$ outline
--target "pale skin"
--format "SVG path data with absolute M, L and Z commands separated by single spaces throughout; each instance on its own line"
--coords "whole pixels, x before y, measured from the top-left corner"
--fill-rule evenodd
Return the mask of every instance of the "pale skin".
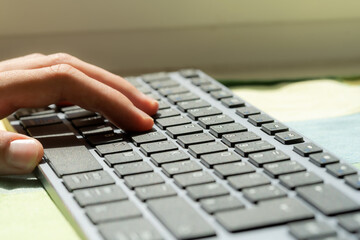
M 85 62 L 68 54 L 59 53 L 51 55 L 33 54 L 0 62 L 0 120 L 20 108 L 29 108 L 44 107 L 54 103 L 69 102 L 92 111 L 98 112 L 107 118 L 113 123 L 124 130 L 139 131 L 145 131 L 151 129 L 153 125 L 153 120 L 150 116 L 155 114 L 158 108 L 158 103 L 142 93 L 124 79 L 103 69 Z M 23 174 L 32 172 L 43 156 L 43 148 L 40 142 L 27 136 L 15 133 L 0 131 L 0 175 L 11 174 Z

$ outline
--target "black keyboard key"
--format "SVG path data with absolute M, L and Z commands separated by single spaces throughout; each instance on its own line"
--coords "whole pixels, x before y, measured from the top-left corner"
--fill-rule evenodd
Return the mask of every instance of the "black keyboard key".
M 177 195 L 176 191 L 169 185 L 167 184 L 157 184 L 155 185 L 140 187 L 135 188 L 135 191 L 136 195 L 140 200 L 145 201 L 152 199 L 159 198 L 168 197 Z
M 236 97 L 232 97 L 230 98 L 225 98 L 221 99 L 221 103 L 227 107 L 230 108 L 240 107 L 245 106 L 245 102 L 242 100 Z
M 190 93 L 184 93 L 171 95 L 167 96 L 168 100 L 173 104 L 177 104 L 181 102 L 195 100 L 200 99 L 199 96 L 193 93 L 189 92 Z
M 122 177 L 130 175 L 144 173 L 153 171 L 152 167 L 147 163 L 145 162 L 135 162 L 133 163 L 129 163 L 117 165 L 114 166 L 115 172 L 119 177 Z
M 225 134 L 222 136 L 222 140 L 226 145 L 230 147 L 234 147 L 235 145 L 236 144 L 248 142 L 261 140 L 261 138 L 259 136 L 252 132 L 236 132 L 238 133 Z
M 201 85 L 200 87 L 204 92 L 208 92 L 220 90 L 223 88 L 217 84 L 212 83 L 210 84 Z
M 355 233 L 360 231 L 360 212 L 355 212 L 357 213 L 352 213 L 338 216 L 337 218 L 339 225 L 345 229 L 349 232 Z
M 189 146 L 189 153 L 193 156 L 197 158 L 200 158 L 201 155 L 214 153 L 219 152 L 227 151 L 227 147 L 223 144 L 219 142 L 209 142 L 211 143 L 206 143 L 193 145 Z
M 164 130 L 165 129 L 168 127 L 176 126 L 181 125 L 190 124 L 191 122 L 191 121 L 188 117 L 182 116 L 173 116 L 175 117 L 171 117 L 156 119 L 156 123 L 160 128 Z
M 96 171 L 92 172 L 82 173 L 77 174 L 69 175 L 63 177 L 63 180 L 64 184 L 69 191 L 73 191 L 73 190 L 85 188 L 94 187 L 105 185 L 113 184 L 116 182 L 112 178 L 107 172 L 103 171 Z
M 189 155 L 187 155 L 184 151 L 180 150 L 175 150 L 177 151 L 169 151 L 160 153 L 152 154 L 151 156 L 151 160 L 155 165 L 159 167 L 160 166 L 163 164 L 168 163 L 175 162 L 179 161 L 188 160 L 190 159 Z
M 236 144 L 235 147 L 235 151 L 241 155 L 241 156 L 246 157 L 250 154 L 269 150 L 273 150 L 276 148 L 265 140 L 260 140 L 262 141 L 257 141 L 245 143 Z
M 79 110 L 83 109 L 79 106 L 75 105 L 72 106 L 62 107 L 60 110 L 65 113 L 66 112 L 75 110 Z
M 222 124 L 233 123 L 234 121 L 235 120 L 230 117 L 226 115 L 222 114 L 220 115 L 211 116 L 207 117 L 203 117 L 198 119 L 199 123 L 199 125 L 203 127 L 204 128 L 208 129 L 210 126 Z
M 222 111 L 214 107 L 205 107 L 207 108 L 202 108 L 192 109 L 188 110 L 188 114 L 191 119 L 196 120 L 201 117 L 204 117 L 218 115 L 222 114 Z
M 72 123 L 75 127 L 76 128 L 86 127 L 90 126 L 99 125 L 103 125 L 104 123 L 104 118 L 102 116 L 98 116 L 99 115 L 90 117 L 85 118 L 75 119 L 72 122 Z
M 206 143 L 215 141 L 215 139 L 213 137 L 206 133 L 199 133 L 197 134 L 193 134 L 189 135 L 179 136 L 177 139 L 177 143 L 184 148 L 188 148 L 191 145 L 203 143 Z
M 245 162 L 236 162 L 234 163 L 222 164 L 214 166 L 215 174 L 222 178 L 226 178 L 230 176 L 243 174 L 248 173 L 255 172 L 255 169 L 249 164 Z
M 128 198 L 126 194 L 124 192 L 119 186 L 115 185 L 105 185 L 107 186 L 96 187 L 78 190 L 76 190 L 73 192 L 75 200 L 79 203 L 79 205 L 83 207 L 85 206 L 102 203 L 117 201 L 124 200 Z
M 288 131 L 286 132 L 276 133 L 274 138 L 283 144 L 291 144 L 300 143 L 304 141 L 302 136 L 292 131 Z
M 238 190 L 242 190 L 242 189 L 255 187 L 263 185 L 267 185 L 271 183 L 270 181 L 264 174 L 255 172 L 255 173 L 244 174 L 240 175 L 232 176 L 228 177 L 227 179 L 229 183 L 234 189 Z
M 147 156 L 149 156 L 152 154 L 157 153 L 174 150 L 177 150 L 178 148 L 175 144 L 169 141 L 162 141 L 158 142 L 148 143 L 142 144 L 140 149 L 143 154 Z
M 311 154 L 322 152 L 322 149 L 314 144 L 312 143 L 302 143 L 294 146 L 293 151 L 294 151 L 300 155 L 304 157 L 306 157 L 310 155 Z
M 286 192 L 279 188 L 279 187 L 272 185 L 263 185 L 265 186 L 260 186 L 251 188 L 243 189 L 243 193 L 245 198 L 254 203 L 256 203 L 260 201 L 273 199 L 276 198 L 280 198 L 285 197 L 287 196 Z
M 169 136 L 173 138 L 177 138 L 178 136 L 190 134 L 194 134 L 203 132 L 202 128 L 196 124 L 188 124 L 184 125 L 171 127 L 168 127 L 166 132 Z
M 24 117 L 22 117 L 20 121 L 22 125 L 26 128 L 38 126 L 49 125 L 58 123 L 62 123 L 62 120 L 58 117 L 56 113 L 51 113 L 53 114 L 39 115 Z
M 65 147 L 45 149 L 45 153 L 50 165 L 59 177 L 67 174 L 71 174 L 91 171 L 103 169 L 98 162 L 89 151 L 86 147 L 82 146 L 69 146 Z
M 157 89 L 166 88 L 172 87 L 179 86 L 179 83 L 177 81 L 170 79 L 171 80 L 159 81 L 154 81 L 149 84 L 153 89 Z
M 83 109 L 77 109 L 79 110 L 75 110 L 67 111 L 65 113 L 65 117 L 70 120 L 78 118 L 90 117 L 96 115 L 96 113 Z
M 201 206 L 207 213 L 212 214 L 223 211 L 227 211 L 237 209 L 244 208 L 244 204 L 239 200 L 233 196 L 227 195 L 229 196 L 224 196 L 209 198 L 201 200 L 200 201 Z
M 178 86 L 176 87 L 161 88 L 159 91 L 159 93 L 164 96 L 167 96 L 177 94 L 190 92 L 189 91 L 186 87 L 180 86 Z
M 115 142 L 117 143 L 112 143 L 101 145 L 96 146 L 96 152 L 101 156 L 103 156 L 107 154 L 124 152 L 133 150 L 132 149 L 132 147 L 126 142 Z
M 171 163 L 163 164 L 162 167 L 163 171 L 168 177 L 172 177 L 173 175 L 185 173 L 198 171 L 202 170 L 201 166 L 196 162 L 195 161 L 191 161 L 187 160 L 189 161 L 183 161 Z
M 147 143 L 162 141 L 167 140 L 167 137 L 163 134 L 160 132 L 155 131 L 151 131 L 151 132 L 136 134 L 131 136 L 131 139 L 134 144 L 134 145 L 139 146 L 142 144 Z
M 193 209 L 184 199 L 177 197 L 173 197 L 169 198 L 165 198 L 156 200 L 152 200 L 148 201 L 149 208 L 154 214 L 177 239 L 188 239 L 201 238 L 215 236 L 216 234 L 210 225 L 200 216 L 198 212 Z
M 345 163 L 334 163 L 336 164 L 332 164 L 326 165 L 326 171 L 333 175 L 334 176 L 339 178 L 343 178 L 345 176 L 354 174 L 358 173 L 356 172 L 358 171 L 349 165 Z
M 211 175 L 206 172 L 202 171 L 197 171 L 195 172 L 180 174 L 174 176 L 174 180 L 177 185 L 182 188 L 185 188 L 189 186 L 198 185 L 208 183 L 215 182 L 215 180 Z
M 360 190 L 360 176 L 356 174 L 356 175 L 345 176 L 344 178 L 346 183 L 347 184 L 353 188 L 359 190 Z
M 328 184 L 321 184 L 317 185 L 314 185 L 302 187 L 297 188 L 296 191 L 299 196 L 319 210 L 326 215 L 336 215 L 348 212 L 355 211 L 360 209 L 360 205 L 341 192 L 333 186 Z
M 198 200 L 211 197 L 215 197 L 224 195 L 228 195 L 229 193 L 227 189 L 225 187 L 218 183 L 209 183 L 207 184 L 198 185 L 194 186 L 191 186 L 187 188 L 186 189 L 188 193 L 188 194 L 192 199 L 197 201 Z
M 274 163 L 266 164 L 263 166 L 265 170 L 266 173 L 275 178 L 281 175 L 304 171 L 306 170 L 302 165 L 297 162 L 292 160 L 293 161 L 286 161 Z
M 261 126 L 263 124 L 274 122 L 274 119 L 273 119 L 267 115 L 265 114 L 258 114 L 254 115 L 251 115 L 248 117 L 248 121 L 255 126 Z
M 223 164 L 235 162 L 240 162 L 241 160 L 240 156 L 237 154 L 233 152 L 221 152 L 217 153 L 202 155 L 201 157 L 201 161 L 206 167 L 211 168 L 216 165 L 221 164 Z
M 151 172 L 149 173 L 137 174 L 124 177 L 125 183 L 130 189 L 133 189 L 137 187 L 140 187 L 164 183 L 164 182 L 163 178 L 157 173 Z
M 66 125 L 61 123 L 62 124 L 56 124 L 41 126 L 27 128 L 27 130 L 30 136 L 37 138 L 38 137 L 47 137 L 55 135 L 73 135 L 74 133 Z
M 100 224 L 99 226 L 99 230 L 102 236 L 107 240 L 112 240 L 122 238 L 126 239 L 147 240 L 159 240 L 163 239 L 156 229 L 152 225 L 149 221 L 143 218 L 135 218 L 133 219 L 129 219 Z
M 18 119 L 29 116 L 45 115 L 53 113 L 55 113 L 55 110 L 50 108 L 24 108 L 17 110 L 14 114 L 14 116 L 17 120 Z
M 188 101 L 184 102 L 180 102 L 177 104 L 179 109 L 184 112 L 186 112 L 191 109 L 203 108 L 204 107 L 210 107 L 211 105 L 207 102 L 204 100 L 200 99 L 198 100 Z
M 340 161 L 336 157 L 328 153 L 318 153 L 316 154 L 311 154 L 310 157 L 310 161 L 316 165 L 320 167 L 323 167 L 327 165 L 328 164 L 338 163 Z
M 236 109 L 236 114 L 240 115 L 241 117 L 246 118 L 251 115 L 260 114 L 260 111 L 257 109 L 253 107 L 241 107 Z
M 79 131 L 84 137 L 88 137 L 94 135 L 102 134 L 103 135 L 107 134 L 112 133 L 114 129 L 113 128 L 111 125 L 105 124 L 106 125 L 92 126 L 81 128 L 80 127 Z
M 222 137 L 222 135 L 232 133 L 238 132 L 242 132 L 247 131 L 247 130 L 248 129 L 239 123 L 229 123 L 231 124 L 226 124 L 211 126 L 209 132 L 213 135 L 218 138 Z
M 124 140 L 124 134 L 122 133 L 118 133 L 110 132 L 112 133 L 101 134 L 90 136 L 86 138 L 89 143 L 93 146 L 115 142 L 121 141 Z
M 255 165 L 255 166 L 260 167 L 264 164 L 277 162 L 281 161 L 290 160 L 290 157 L 281 151 L 279 150 L 273 150 L 271 151 L 267 151 L 258 153 L 250 154 L 249 155 L 249 162 L 250 162 Z
M 224 99 L 225 98 L 229 98 L 233 96 L 233 93 L 231 91 L 227 90 L 221 90 L 217 91 L 211 91 L 210 94 L 212 97 L 218 100 Z
M 167 109 L 159 110 L 158 111 L 154 117 L 156 119 L 166 118 L 168 117 L 179 116 L 180 114 L 180 112 L 178 110 L 171 108 Z
M 282 198 L 274 200 L 261 202 L 258 206 L 252 208 L 246 209 L 241 209 L 223 212 L 216 213 L 215 216 L 217 221 L 229 231 L 232 232 L 242 231 L 252 229 L 272 226 L 302 220 L 313 218 L 314 216 L 312 212 L 296 199 L 290 198 Z
M 289 174 L 279 176 L 280 183 L 289 189 L 294 189 L 298 187 L 316 184 L 322 183 L 323 181 L 320 177 L 315 174 L 311 172 L 301 172 L 297 173 Z
M 72 134 L 70 135 L 54 135 L 45 137 L 37 138 L 41 143 L 43 145 L 44 149 L 55 148 L 79 146 L 83 146 L 84 144 L 81 140 L 76 137 L 76 136 Z M 17 132 L 20 132 L 17 130 L 16 128 Z
M 306 239 L 324 239 L 327 237 L 335 236 L 337 235 L 336 231 L 329 226 L 329 225 L 324 222 L 318 222 L 314 220 L 310 220 L 304 222 L 294 223 L 290 224 L 289 227 L 290 234 L 291 234 L 297 239 L 305 240 Z
M 287 131 L 289 130 L 287 126 L 283 125 L 282 123 L 276 122 L 274 123 L 270 123 L 262 124 L 261 129 L 262 130 L 268 134 L 271 135 L 275 135 L 277 133 Z

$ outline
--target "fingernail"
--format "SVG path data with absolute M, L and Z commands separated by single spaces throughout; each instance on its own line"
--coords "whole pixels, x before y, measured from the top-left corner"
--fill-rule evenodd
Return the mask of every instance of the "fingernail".
M 38 153 L 38 145 L 36 141 L 32 139 L 22 139 L 18 140 L 15 140 L 10 143 L 9 152 L 9 154 L 7 160 L 9 164 L 15 167 L 23 169 L 27 169 L 34 168 L 37 163 Z

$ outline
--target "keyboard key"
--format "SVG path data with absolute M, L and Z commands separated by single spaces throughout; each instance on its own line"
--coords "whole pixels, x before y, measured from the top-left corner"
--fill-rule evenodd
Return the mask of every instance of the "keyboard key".
M 219 142 L 209 142 L 211 143 L 206 143 L 193 145 L 189 146 L 189 153 L 196 158 L 200 158 L 201 155 L 206 154 L 214 153 L 218 152 L 227 151 L 227 147 L 223 144 Z
M 22 117 L 20 121 L 22 125 L 26 128 L 38 126 L 49 125 L 58 123 L 62 123 L 62 120 L 58 117 L 56 113 L 51 113 L 53 114 L 39 115 L 24 117 Z
M 320 177 L 311 172 L 298 172 L 300 173 L 288 174 L 280 176 L 279 177 L 280 183 L 289 189 L 294 189 L 298 187 L 316 184 L 322 183 L 323 181 Z
M 147 94 L 145 95 L 155 100 L 160 101 L 161 99 L 161 98 L 158 94 L 153 93 Z
M 235 147 L 235 151 L 241 155 L 241 156 L 246 157 L 250 154 L 264 151 L 268 150 L 272 150 L 276 148 L 275 147 L 266 141 L 262 140 L 261 141 L 257 141 L 246 143 L 236 144 Z
M 211 168 L 215 165 L 229 163 L 236 162 L 240 162 L 241 160 L 240 156 L 237 154 L 233 152 L 220 152 L 218 153 L 209 154 L 203 155 L 201 157 L 201 161 L 206 167 Z
M 356 173 L 358 172 L 354 168 L 349 165 L 345 163 L 334 163 L 336 164 L 332 164 L 326 165 L 326 171 L 330 173 L 331 174 L 336 177 L 341 178 L 347 175 L 357 174 Z
M 140 187 L 135 188 L 135 191 L 136 195 L 140 200 L 145 201 L 152 199 L 159 198 L 174 196 L 177 194 L 175 190 L 169 185 L 167 184 L 157 184 L 155 185 Z
M 273 119 L 266 114 L 258 114 L 254 115 L 251 115 L 248 117 L 248 121 L 255 126 L 262 126 L 262 124 L 264 124 L 274 122 L 274 119 Z
M 360 213 L 358 212 L 354 213 L 352 213 L 338 216 L 337 218 L 339 225 L 345 229 L 349 232 L 355 233 L 360 231 Z
M 119 186 L 113 185 L 105 185 L 107 186 L 95 187 L 86 189 L 76 190 L 73 193 L 76 200 L 79 204 L 79 205 L 83 207 L 89 205 L 109 202 L 123 200 L 127 199 L 127 195 L 124 192 Z
M 159 104 L 158 109 L 160 110 L 170 108 L 170 104 L 169 104 L 164 101 L 158 101 Z
M 103 125 L 96 126 L 92 126 L 81 128 L 80 127 L 79 131 L 84 137 L 88 137 L 92 135 L 103 134 L 105 134 L 112 133 L 114 129 L 113 128 L 111 125 L 105 124 Z
M 142 144 L 141 147 L 141 151 L 144 155 L 149 156 L 152 154 L 157 153 L 174 150 L 177 150 L 178 148 L 175 144 L 169 141 L 159 141 L 161 142 L 157 142 Z
M 267 185 L 271 183 L 270 181 L 264 174 L 255 172 L 256 173 L 245 174 L 233 176 L 228 177 L 227 179 L 229 183 L 233 188 L 237 190 L 241 190 L 245 188 L 250 188 L 263 185 Z
M 177 104 L 181 102 L 195 100 L 200 99 L 199 96 L 193 93 L 189 92 L 190 93 L 184 93 L 171 95 L 167 96 L 168 100 L 173 104 Z
M 190 92 L 189 91 L 186 87 L 180 86 L 178 86 L 176 87 L 161 88 L 159 91 L 159 93 L 164 96 L 167 96 L 177 94 Z
M 174 138 L 176 138 L 179 136 L 189 134 L 194 134 L 203 132 L 202 128 L 195 124 L 185 124 L 187 125 L 176 126 L 167 128 L 166 134 L 167 133 L 170 137 Z
M 232 133 L 238 132 L 242 132 L 247 131 L 247 130 L 248 129 L 239 123 L 229 123 L 231 124 L 226 124 L 211 126 L 209 132 L 213 135 L 218 138 L 222 137 L 222 135 Z
M 164 183 L 164 181 L 160 175 L 158 173 L 150 172 L 151 173 L 147 173 L 132 175 L 124 177 L 125 183 L 130 189 L 135 189 L 133 188 L 139 187 L 153 185 L 157 184 Z
M 40 141 L 43 146 L 44 149 L 57 148 L 63 148 L 77 146 L 83 146 L 84 144 L 83 142 L 74 135 L 73 134 L 71 135 L 55 135 L 38 138 L 36 139 Z M 17 132 L 19 132 L 18 129 L 15 128 Z
M 142 161 L 142 157 L 138 154 L 136 152 L 130 151 L 129 152 L 125 152 L 112 154 L 109 154 L 105 156 L 105 162 L 111 167 L 116 164 L 120 164 L 133 162 Z
M 87 172 L 97 170 L 101 170 L 102 168 L 98 161 L 94 158 L 86 147 L 82 146 L 67 146 L 69 147 L 52 148 L 44 150 L 47 158 L 49 161 L 50 165 L 59 177 L 68 174 L 72 174 L 76 173 Z
M 122 152 L 131 151 L 132 149 L 132 147 L 126 142 L 115 142 L 117 143 L 112 143 L 101 145 L 96 146 L 96 150 L 99 155 L 102 156 L 106 155 L 106 154 Z
M 179 71 L 180 75 L 184 77 L 185 78 L 198 78 L 200 77 L 196 69 L 184 69 Z
M 99 230 L 102 236 L 107 240 L 112 240 L 122 238 L 126 239 L 147 240 L 159 240 L 163 239 L 156 229 L 152 225 L 149 221 L 143 218 L 135 218 L 133 219 L 129 219 L 118 221 L 100 224 L 99 226 Z
M 27 130 L 30 136 L 37 138 L 41 137 L 47 137 L 55 135 L 72 135 L 74 134 L 72 130 L 69 129 L 67 125 L 60 123 L 62 124 L 56 124 L 41 126 L 27 128 Z
M 281 175 L 304 171 L 306 170 L 302 165 L 297 162 L 292 160 L 293 161 L 286 161 L 274 163 L 266 164 L 263 166 L 265 170 L 266 173 L 275 178 Z
M 84 127 L 98 125 L 103 125 L 104 123 L 104 118 L 102 116 L 98 116 L 99 115 L 90 117 L 85 118 L 75 119 L 72 122 L 72 124 L 76 127 L 74 128 L 79 128 Z
M 257 109 L 253 107 L 241 107 L 236 109 L 236 114 L 240 115 L 241 117 L 246 118 L 251 115 L 260 114 L 260 111 Z
M 184 148 L 188 148 L 191 145 L 203 143 L 212 142 L 216 140 L 208 134 L 206 133 L 198 133 L 200 134 L 195 134 L 180 136 L 177 139 L 177 143 Z
M 294 151 L 300 155 L 304 157 L 308 157 L 310 154 L 322 152 L 322 149 L 315 145 L 316 144 L 310 143 L 302 143 L 294 146 L 293 151 Z
M 55 110 L 50 108 L 24 108 L 17 110 L 14 114 L 14 116 L 17 120 L 18 119 L 29 116 L 45 115 L 53 113 L 55 113 Z
M 146 94 L 150 94 L 152 92 L 151 88 L 150 88 L 146 86 L 141 86 L 141 83 L 140 86 L 137 87 L 137 91 L 138 90 L 143 93 Z
M 207 117 L 203 117 L 198 119 L 199 123 L 200 126 L 206 129 L 207 129 L 211 126 L 216 125 L 229 123 L 233 123 L 234 121 L 233 119 L 226 115 L 222 114 L 222 115 L 211 116 Z
M 87 137 L 87 141 L 93 146 L 115 142 L 124 140 L 124 134 L 122 133 L 116 133 L 112 132 L 112 133 L 101 134 Z
M 271 151 L 267 151 L 258 153 L 250 154 L 249 155 L 249 162 L 250 162 L 256 166 L 259 167 L 263 166 L 263 164 L 272 163 L 281 161 L 290 160 L 290 157 L 281 151 L 279 150 L 273 150 Z
M 66 112 L 75 110 L 79 110 L 83 109 L 79 106 L 75 105 L 71 106 L 69 106 L 61 108 L 61 111 L 65 113 Z
M 289 130 L 288 127 L 287 127 L 281 123 L 277 122 L 273 123 L 270 123 L 262 124 L 261 129 L 262 130 L 268 134 L 271 135 L 275 135 L 277 133 L 287 131 Z
M 229 211 L 221 212 L 215 214 L 216 220 L 229 231 L 232 232 L 242 231 L 252 229 L 266 227 L 302 220 L 313 218 L 314 216 L 312 212 L 296 199 L 290 198 L 281 198 L 275 200 L 260 202 L 260 204 L 252 208 L 246 209 L 241 209 Z
M 215 236 L 216 234 L 212 228 L 184 199 L 177 197 L 169 197 L 171 198 L 166 198 L 148 201 L 149 208 L 154 214 L 177 239 L 188 239 L 201 238 Z
M 214 107 L 207 107 L 203 108 L 191 109 L 187 111 L 188 113 L 188 115 L 191 119 L 196 120 L 201 117 L 205 117 L 209 116 L 218 115 L 222 114 L 222 111 Z
M 229 98 L 233 96 L 233 93 L 231 91 L 227 90 L 222 90 L 218 91 L 211 91 L 210 94 L 212 97 L 218 100 L 224 99 L 225 98 Z
M 171 151 L 153 154 L 151 156 L 151 161 L 158 167 L 162 165 L 162 164 L 180 161 L 187 160 L 191 159 L 190 158 L 184 151 L 180 150 L 175 150 L 177 151 Z
M 192 199 L 197 201 L 198 200 L 205 198 L 214 197 L 225 195 L 228 195 L 229 193 L 227 189 L 225 187 L 218 183 L 207 183 L 209 184 L 205 184 L 187 187 L 186 189 L 188 193 L 188 194 Z
M 78 189 L 93 187 L 105 185 L 114 184 L 115 182 L 112 178 L 107 172 L 103 171 L 95 171 L 93 172 L 83 173 L 64 176 L 63 179 L 64 184 L 69 191 L 72 191 Z
M 191 122 L 191 121 L 188 117 L 182 116 L 173 116 L 175 117 L 171 117 L 156 119 L 156 123 L 160 128 L 164 130 L 165 129 L 168 127 L 176 126 L 181 125 L 190 124 Z
M 324 167 L 328 164 L 337 163 L 339 162 L 339 159 L 338 159 L 334 156 L 328 153 L 319 153 L 315 154 L 311 154 L 310 157 L 310 161 L 316 165 L 320 167 Z
M 119 177 L 122 177 L 130 175 L 142 173 L 151 172 L 154 170 L 152 168 L 148 163 L 144 162 L 136 162 L 132 163 L 129 163 L 117 165 L 114 166 L 115 172 Z
M 143 81 L 147 83 L 153 82 L 156 81 L 161 81 L 161 80 L 165 81 L 171 79 L 171 78 L 168 73 L 164 72 L 160 72 L 156 73 L 146 74 L 141 76 Z
M 288 131 L 286 132 L 276 133 L 274 138 L 283 144 L 290 144 L 299 143 L 303 142 L 303 137 L 296 133 L 292 131 Z
M 170 79 L 169 80 L 161 81 L 154 81 L 148 84 L 152 87 L 152 88 L 158 90 L 158 89 L 172 87 L 179 86 L 179 83 L 177 81 Z
M 331 185 L 327 184 L 320 184 L 318 185 L 314 185 L 302 187 L 297 188 L 296 191 L 299 196 L 319 210 L 326 215 L 336 215 L 352 211 L 358 210 L 360 209 L 360 205 L 348 197 L 337 189 Z
M 242 208 L 244 208 L 244 204 L 239 200 L 233 196 L 227 195 L 229 196 L 223 196 L 211 198 L 200 200 L 201 207 L 209 214 L 213 214 L 217 212 L 232 210 Z
M 162 167 L 163 171 L 168 177 L 172 177 L 173 175 L 185 173 L 199 171 L 203 169 L 201 167 L 197 162 L 193 161 L 180 161 L 182 162 L 178 162 L 163 164 Z
M 70 120 L 78 118 L 81 118 L 95 116 L 96 114 L 96 113 L 89 111 L 85 109 L 79 109 L 75 110 L 67 111 L 65 113 L 65 117 Z
M 156 119 L 166 118 L 168 117 L 179 116 L 180 114 L 180 112 L 178 110 L 171 108 L 167 109 L 159 110 L 158 111 L 154 117 Z
M 351 175 L 349 176 L 345 176 L 344 178 L 346 183 L 350 186 L 355 189 L 360 190 L 360 176 L 358 175 Z
M 234 163 L 222 164 L 214 166 L 215 174 L 222 178 L 226 178 L 230 176 L 248 173 L 255 172 L 255 169 L 249 164 L 245 162 L 236 162 Z
M 279 187 L 272 185 L 263 185 L 265 186 L 260 186 L 256 187 L 243 189 L 243 193 L 245 198 L 254 203 L 256 203 L 260 201 L 273 199 L 276 198 L 286 197 L 287 196 L 286 192 L 279 188 Z
M 337 235 L 336 231 L 329 226 L 329 225 L 324 222 L 318 222 L 314 220 L 310 220 L 310 221 L 301 222 L 297 223 L 293 223 L 289 225 L 289 229 L 290 233 L 291 234 L 297 239 L 321 239 L 332 236 L 336 236 Z
M 232 97 L 230 98 L 225 98 L 221 99 L 221 103 L 227 107 L 229 108 L 233 108 L 245 106 L 245 102 L 242 100 L 236 97 Z
M 200 88 L 205 92 L 217 91 L 222 89 L 221 86 L 220 86 L 217 84 L 212 83 L 210 84 L 201 85 Z
M 203 85 L 206 84 L 210 84 L 213 82 L 210 79 L 202 77 L 193 77 L 195 78 L 191 78 L 192 85 L 193 84 L 197 86 Z
M 236 144 L 248 142 L 261 140 L 261 138 L 259 136 L 252 132 L 238 132 L 236 133 L 226 134 L 222 136 L 222 142 L 224 142 L 227 146 L 232 147 L 236 146 L 234 145 Z
M 198 185 L 208 183 L 215 182 L 215 180 L 211 175 L 206 172 L 202 171 L 197 171 L 195 172 L 180 174 L 174 176 L 174 180 L 177 185 L 182 188 L 185 188 L 189 186 Z
M 207 102 L 204 100 L 200 99 L 198 100 L 188 101 L 184 102 L 180 102 L 177 104 L 179 109 L 184 112 L 186 112 L 191 109 L 203 108 L 204 107 L 210 107 L 211 105 Z
M 155 142 L 167 140 L 166 136 L 163 134 L 159 132 L 155 131 L 151 131 L 151 132 L 136 134 L 132 135 L 131 138 L 131 139 L 135 146 L 140 146 L 141 144 Z

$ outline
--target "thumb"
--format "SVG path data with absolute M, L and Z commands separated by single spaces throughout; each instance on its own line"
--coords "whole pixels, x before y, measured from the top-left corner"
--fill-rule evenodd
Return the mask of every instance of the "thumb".
M 21 134 L 13 133 L 12 132 L 0 131 L 0 175 L 9 174 L 23 174 L 32 172 L 42 158 L 43 154 L 43 148 L 39 141 Z

